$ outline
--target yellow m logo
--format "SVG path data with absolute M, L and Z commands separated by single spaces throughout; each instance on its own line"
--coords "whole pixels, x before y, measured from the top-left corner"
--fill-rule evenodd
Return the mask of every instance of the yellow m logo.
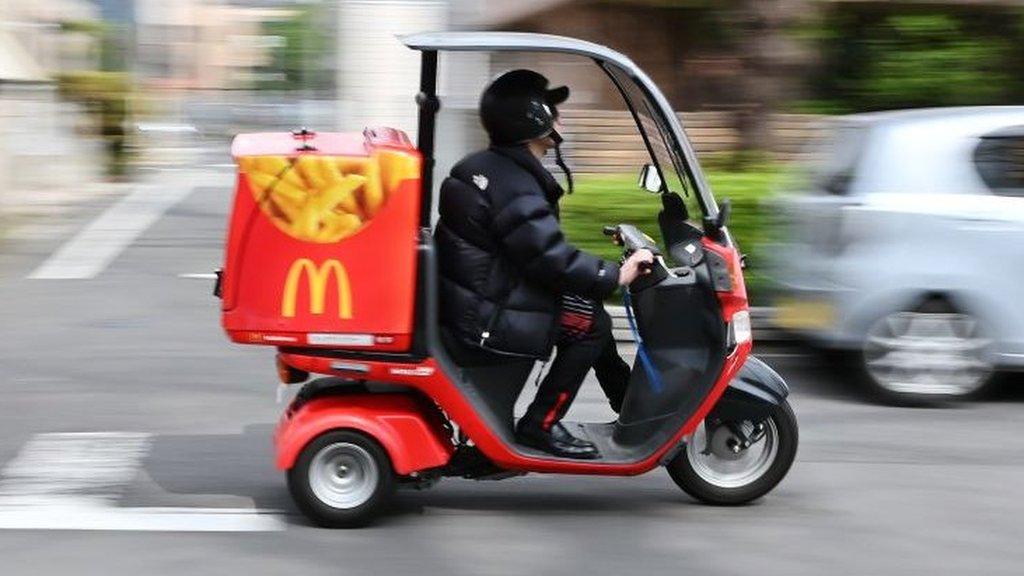
M 338 298 L 338 316 L 342 319 L 352 319 L 352 307 L 350 286 L 348 277 L 344 267 L 339 261 L 332 259 L 327 260 L 318 267 L 313 261 L 307 258 L 302 258 L 295 261 L 289 269 L 284 286 L 281 313 L 282 317 L 295 317 L 296 301 L 301 276 L 306 276 L 308 281 L 310 300 L 310 313 L 315 314 L 322 314 L 325 308 L 326 292 L 330 277 L 333 272 Z

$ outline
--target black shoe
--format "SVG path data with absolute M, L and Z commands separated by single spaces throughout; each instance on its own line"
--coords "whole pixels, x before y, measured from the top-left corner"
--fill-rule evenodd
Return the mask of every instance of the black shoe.
M 596 448 L 595 444 L 586 439 L 580 438 L 575 436 L 559 422 L 552 425 L 550 432 L 552 437 L 557 440 L 566 443 L 579 447 L 586 448 Z
M 579 446 L 557 439 L 553 434 L 538 427 L 529 426 L 517 428 L 516 439 L 519 444 L 538 449 L 559 457 L 577 459 L 595 459 L 601 457 L 595 446 Z

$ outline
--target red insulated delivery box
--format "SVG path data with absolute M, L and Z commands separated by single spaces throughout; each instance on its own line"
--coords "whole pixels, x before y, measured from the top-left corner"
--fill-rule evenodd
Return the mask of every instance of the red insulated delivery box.
M 420 200 L 421 156 L 402 131 L 384 128 L 355 133 L 265 133 L 237 135 L 231 152 L 238 166 L 236 191 L 230 220 L 221 286 L 223 327 L 234 342 L 280 346 L 306 346 L 381 351 L 405 351 L 412 340 L 416 270 L 416 246 Z

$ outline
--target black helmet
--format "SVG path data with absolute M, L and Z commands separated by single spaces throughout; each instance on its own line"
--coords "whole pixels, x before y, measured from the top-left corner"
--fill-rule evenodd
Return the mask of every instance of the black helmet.
M 479 110 L 482 123 L 488 133 L 493 144 L 500 145 L 520 144 L 549 134 L 553 131 L 557 113 L 555 106 L 565 101 L 569 95 L 569 89 L 564 86 L 548 89 L 549 79 L 538 73 L 524 68 L 502 73 L 488 85 L 481 97 Z

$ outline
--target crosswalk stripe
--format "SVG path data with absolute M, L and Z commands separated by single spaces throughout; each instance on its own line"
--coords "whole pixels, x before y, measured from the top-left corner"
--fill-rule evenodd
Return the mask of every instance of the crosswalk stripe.
M 29 279 L 88 279 L 98 275 L 146 230 L 161 218 L 166 211 L 191 193 L 193 186 L 184 182 L 176 184 L 158 185 L 141 185 L 101 214 L 59 248 L 29 275 Z
M 150 434 L 129 432 L 43 433 L 30 439 L 15 458 L 0 470 L 0 529 L 176 531 L 215 532 L 282 531 L 287 526 L 278 511 L 235 508 L 140 507 L 124 508 L 116 505 L 123 487 L 135 479 L 149 450 L 151 439 Z
M 216 273 L 182 273 L 177 275 L 179 278 L 188 279 L 213 280 L 215 280 L 217 276 Z
M 219 532 L 257 532 L 282 531 L 288 527 L 278 514 L 241 509 L 201 509 L 179 508 L 172 509 L 99 507 L 92 509 L 69 506 L 53 506 L 22 509 L 0 509 L 0 529 L 23 530 L 87 530 L 120 531 Z
M 134 479 L 142 459 L 148 450 L 149 434 L 118 432 L 96 433 L 65 433 L 41 434 L 33 437 L 16 457 L 5 466 L 0 477 L 0 506 L 36 506 L 67 502 L 86 503 L 101 505 L 114 500 L 118 495 L 116 489 Z

